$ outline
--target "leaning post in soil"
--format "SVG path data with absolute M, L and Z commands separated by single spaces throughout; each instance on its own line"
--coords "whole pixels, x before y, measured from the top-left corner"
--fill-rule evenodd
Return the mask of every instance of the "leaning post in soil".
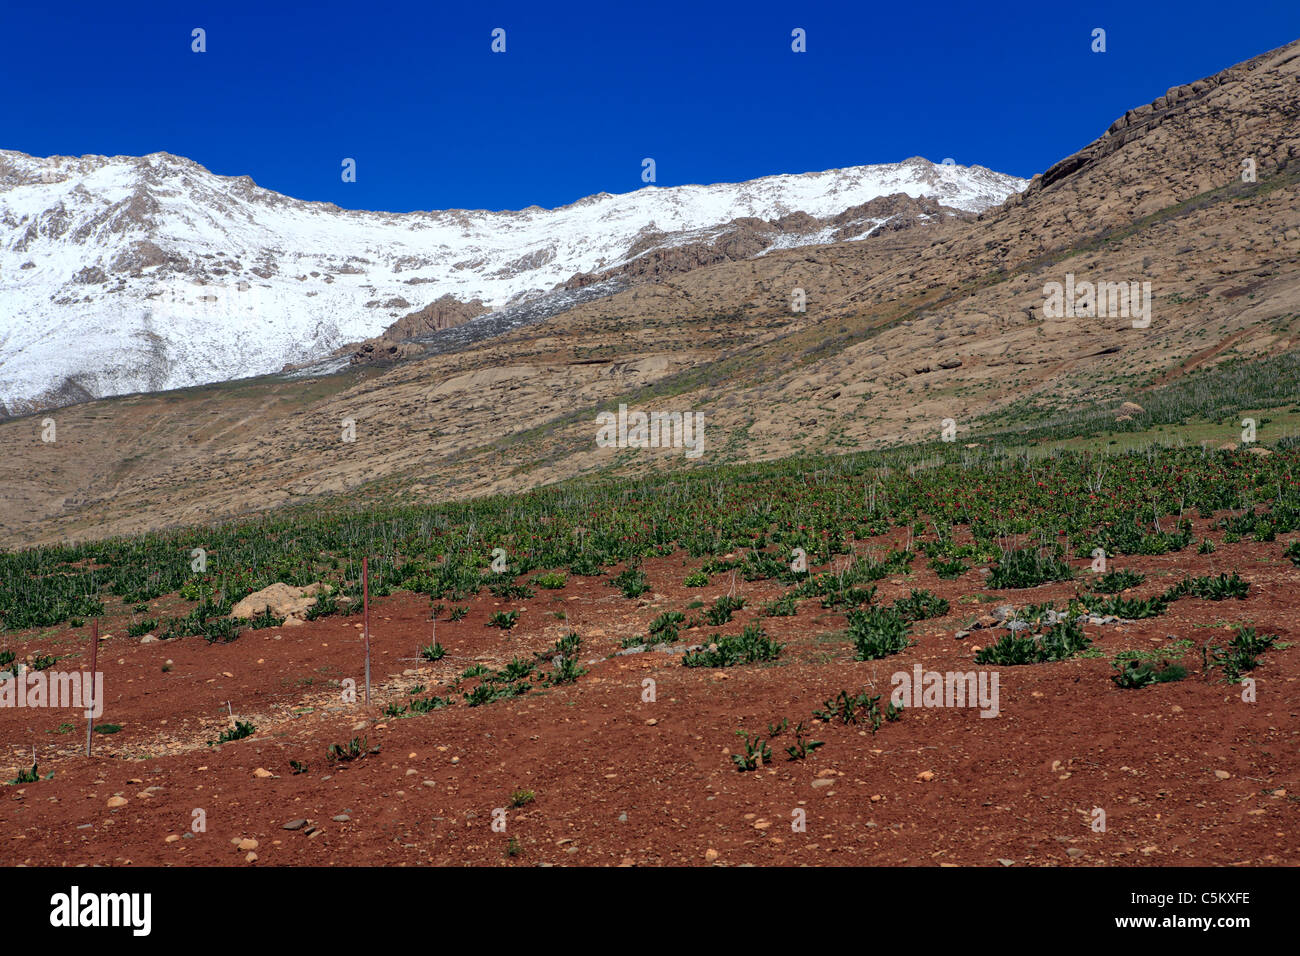
M 86 703 L 87 730 L 86 735 L 86 755 L 90 758 L 92 750 L 92 738 L 94 718 L 94 699 L 95 677 L 97 666 L 97 651 L 99 640 L 98 618 L 91 621 L 91 640 L 92 644 L 91 663 L 89 678 L 89 693 L 83 693 L 83 699 Z
M 362 568 L 363 588 L 363 630 L 365 645 L 365 700 L 368 707 L 370 703 L 370 651 L 369 628 L 368 586 L 368 558 L 363 556 Z

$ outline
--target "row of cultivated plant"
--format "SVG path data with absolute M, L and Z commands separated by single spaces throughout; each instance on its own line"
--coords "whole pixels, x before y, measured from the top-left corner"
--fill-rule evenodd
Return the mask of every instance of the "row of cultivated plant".
M 938 466 L 910 470 L 901 452 L 718 467 L 653 480 L 595 479 L 567 482 L 526 493 L 421 507 L 366 509 L 354 505 L 281 510 L 257 520 L 70 545 L 0 553 L 0 623 L 6 631 L 81 625 L 99 614 L 132 615 L 134 624 L 155 623 L 166 635 L 227 639 L 221 620 L 241 597 L 277 581 L 295 585 L 330 582 L 310 616 L 350 611 L 359 603 L 360 556 L 369 555 L 372 595 L 408 590 L 459 605 L 492 585 L 512 598 L 575 576 L 606 578 L 626 596 L 647 590 L 643 561 L 675 554 L 707 559 L 684 583 L 699 586 L 724 573 L 746 580 L 776 579 L 796 584 L 834 606 L 855 607 L 873 578 L 907 567 L 920 551 L 939 577 L 955 578 L 979 566 L 990 567 L 990 587 L 1026 587 L 1071 576 L 1066 556 L 1160 554 L 1194 545 L 1190 517 L 1217 515 L 1223 540 L 1244 537 L 1267 542 L 1300 528 L 1299 449 L 1266 456 L 1167 449 L 1105 458 L 1072 453 L 1041 460 L 988 455 L 972 466 L 955 452 Z M 834 562 L 862 549 L 862 541 L 897 528 L 910 544 L 873 562 L 851 581 L 836 575 Z M 158 599 L 175 594 L 192 603 L 186 613 L 161 616 Z M 831 567 L 813 582 L 790 568 L 794 553 L 802 553 L 809 568 Z

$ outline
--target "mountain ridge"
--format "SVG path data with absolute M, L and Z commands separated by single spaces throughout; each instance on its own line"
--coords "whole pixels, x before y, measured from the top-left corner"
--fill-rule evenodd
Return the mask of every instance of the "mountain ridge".
M 499 307 L 543 294 L 581 277 L 601 276 L 656 248 L 714 241 L 741 219 L 773 220 L 802 213 L 812 220 L 783 238 L 786 245 L 825 241 L 818 222 L 883 196 L 901 194 L 932 199 L 944 215 L 965 216 L 1024 189 L 1025 181 L 980 168 L 938 165 L 919 160 L 702 186 L 647 187 L 625 194 L 597 194 L 553 210 L 373 212 L 290 198 L 258 186 L 250 178 L 215 175 L 193 160 L 161 152 L 142 157 L 37 158 L 0 150 L 0 292 L 7 307 L 0 315 L 0 405 L 12 415 L 57 406 L 66 398 L 153 391 L 269 373 L 374 337 L 443 296 Z M 751 242 L 747 253 L 759 254 L 769 245 Z M 859 224 L 867 235 L 884 221 Z

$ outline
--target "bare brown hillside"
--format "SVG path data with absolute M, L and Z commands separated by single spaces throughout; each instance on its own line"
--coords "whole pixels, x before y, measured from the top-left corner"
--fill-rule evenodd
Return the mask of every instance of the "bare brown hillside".
M 1100 139 L 1049 169 L 1022 195 L 974 219 L 711 265 L 654 279 L 466 351 L 316 380 L 251 382 L 87 403 L 54 412 L 58 441 L 42 444 L 40 417 L 0 423 L 0 530 L 8 544 L 88 536 L 214 519 L 325 495 L 388 495 L 432 500 L 506 490 L 600 470 L 686 466 L 681 450 L 641 451 L 597 448 L 595 415 L 622 402 L 639 409 L 705 413 L 707 463 L 775 457 L 796 451 L 849 450 L 936 435 L 945 417 L 967 427 L 976 417 L 1029 397 L 1057 403 L 1125 397 L 1137 386 L 1237 356 L 1258 357 L 1293 348 L 1300 325 L 1300 56 L 1299 41 L 1165 95 L 1120 117 Z M 1076 281 L 1150 283 L 1150 327 L 1135 328 L 1130 316 L 1054 318 L 1045 315 L 1045 285 Z M 806 293 L 806 312 L 791 311 L 796 288 Z M 1256 182 L 1242 181 L 1245 159 L 1254 160 Z M 345 420 L 352 422 L 356 441 L 345 441 Z

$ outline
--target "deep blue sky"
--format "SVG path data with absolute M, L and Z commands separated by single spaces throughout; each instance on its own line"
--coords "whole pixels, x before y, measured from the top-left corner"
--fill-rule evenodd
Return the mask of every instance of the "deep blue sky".
M 292 196 L 369 209 L 512 208 L 561 205 L 595 192 L 639 189 L 642 157 L 656 159 L 659 185 L 728 181 L 925 156 L 1030 176 L 1096 138 L 1124 110 L 1300 36 L 1300 4 L 1294 0 L 1056 3 L 888 2 L 719 4 L 622 0 L 604 4 L 315 2 L 270 13 L 271 2 L 75 2 L 7 4 L 0 19 L 0 146 L 34 154 L 140 154 L 166 150 Z M 507 53 L 490 53 L 492 28 L 507 29 Z M 207 53 L 191 53 L 190 30 L 207 29 Z M 1107 53 L 1090 52 L 1092 28 L 1107 29 Z M 342 158 L 357 159 L 357 183 L 340 181 Z M 792 53 L 792 28 L 807 30 L 808 53 Z

